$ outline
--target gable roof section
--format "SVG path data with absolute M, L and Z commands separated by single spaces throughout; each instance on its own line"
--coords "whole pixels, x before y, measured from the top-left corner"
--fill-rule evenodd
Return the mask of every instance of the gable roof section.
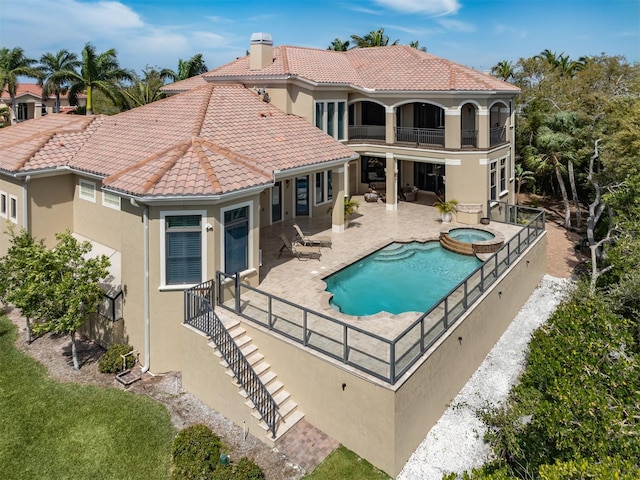
M 240 85 L 209 84 L 202 87 L 110 117 L 104 116 L 87 117 L 63 115 L 53 115 L 25 122 L 0 130 L 0 168 L 17 175 L 64 166 L 103 177 L 103 184 L 111 189 L 132 195 L 157 198 L 218 195 L 271 183 L 275 171 L 354 158 L 354 152 L 301 118 L 286 114 L 261 99 L 258 95 Z
M 297 47 L 283 46 L 274 48 L 274 60 L 272 64 L 260 70 L 250 70 L 248 56 L 236 60 L 202 75 L 205 80 L 213 82 L 221 80 L 226 80 L 250 78 L 256 80 L 292 76 L 297 76 L 314 83 L 324 84 L 349 84 L 356 88 L 383 91 L 482 91 L 519 92 L 518 87 L 473 69 L 405 45 L 382 47 L 356 48 L 343 52 Z

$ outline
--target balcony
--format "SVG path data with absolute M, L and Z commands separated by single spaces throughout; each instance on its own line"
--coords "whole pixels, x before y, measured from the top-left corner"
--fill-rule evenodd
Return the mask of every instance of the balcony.
M 490 146 L 494 146 L 503 143 L 507 142 L 506 135 L 506 126 L 496 127 L 490 129 Z
M 383 125 L 350 125 L 349 128 L 349 140 L 372 140 L 385 142 L 386 138 L 386 127 Z
M 461 144 L 462 148 L 477 148 L 477 144 L 478 130 L 461 130 Z
M 423 146 L 430 146 L 445 147 L 445 132 L 444 128 L 424 128 L 402 127 L 395 127 L 395 140 L 399 143 L 410 143 L 415 144 L 416 147 Z

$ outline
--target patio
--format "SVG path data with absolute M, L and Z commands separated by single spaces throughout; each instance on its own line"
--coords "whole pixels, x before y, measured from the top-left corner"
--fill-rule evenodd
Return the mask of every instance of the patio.
M 387 211 L 384 203 L 367 203 L 361 195 L 352 197 L 361 204 L 356 214 L 352 216 L 349 226 L 343 233 L 332 233 L 329 215 L 318 218 L 303 217 L 261 229 L 262 264 L 258 289 L 388 339 L 393 339 L 403 331 L 424 312 L 411 312 L 395 315 L 384 313 L 363 317 L 345 315 L 331 308 L 328 303 L 331 294 L 326 292 L 323 278 L 340 269 L 394 241 L 404 242 L 438 240 L 440 231 L 452 228 L 470 226 L 454 222 L 443 224 L 436 209 L 432 207 L 435 197 L 427 192 L 420 192 L 417 202 L 399 202 L 397 211 Z M 323 247 L 321 259 L 299 260 L 287 252 L 279 253 L 282 243 L 279 236 L 282 232 L 292 240 L 295 235 L 293 223 L 298 223 L 304 232 L 332 237 L 332 248 Z M 487 228 L 503 234 L 506 242 L 521 229 L 517 226 L 493 222 Z M 384 279 L 371 279 L 372 294 L 378 281 L 383 283 Z

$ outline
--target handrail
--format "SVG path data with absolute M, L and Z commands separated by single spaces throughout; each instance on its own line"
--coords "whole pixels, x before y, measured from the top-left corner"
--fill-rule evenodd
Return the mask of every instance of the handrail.
M 470 307 L 511 265 L 538 236 L 544 229 L 544 212 L 534 209 L 504 204 L 504 216 L 499 218 L 492 215 L 491 204 L 488 210 L 492 220 L 521 225 L 522 229 L 481 265 L 453 288 L 448 295 L 427 311 L 423 313 L 402 332 L 392 339 L 387 339 L 342 321 L 258 289 L 240 282 L 237 276 L 228 275 L 220 271 L 216 272 L 217 284 L 216 302 L 219 306 L 305 346 L 358 369 L 375 377 L 393 384 L 413 366 L 425 352 L 455 324 Z M 266 302 L 258 302 L 253 308 L 250 300 L 243 301 L 242 291 L 251 292 L 264 298 Z M 223 297 L 223 287 L 229 287 L 233 279 L 233 306 L 227 305 Z M 274 305 L 294 311 L 294 315 L 287 318 L 274 314 Z M 252 316 L 247 312 L 251 308 L 262 314 L 260 318 L 256 315 Z M 321 325 L 313 328 L 309 324 L 311 318 Z M 367 341 L 375 345 L 368 351 L 365 345 Z M 531 214 L 531 219 L 521 214 L 526 211 Z M 368 365 L 365 361 L 375 361 L 375 366 Z M 461 294 L 457 300 L 453 293 Z M 493 202 L 493 208 L 500 202 Z M 318 340 L 311 342 L 312 336 Z M 296 311 L 299 316 L 294 319 Z
M 278 406 L 274 399 L 238 346 L 214 310 L 214 299 L 215 283 L 212 279 L 185 291 L 185 311 L 184 322 L 208 335 L 213 341 L 236 378 L 251 400 L 272 434 L 272 438 L 276 437 L 278 410 Z
M 408 142 L 415 143 L 416 146 L 423 145 L 438 145 L 444 147 L 445 143 L 445 133 L 444 128 L 426 128 L 404 127 L 395 127 L 395 136 L 397 142 Z
M 490 146 L 493 146 L 502 143 L 506 142 L 506 129 L 505 125 L 500 127 L 496 127 L 490 128 Z

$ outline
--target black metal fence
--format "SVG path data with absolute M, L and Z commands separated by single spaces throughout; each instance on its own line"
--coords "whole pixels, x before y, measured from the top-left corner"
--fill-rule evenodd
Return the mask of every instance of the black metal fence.
M 453 288 L 445 298 L 421 315 L 407 328 L 393 339 L 387 339 L 339 320 L 242 283 L 238 277 L 217 272 L 216 297 L 218 305 L 306 347 L 321 353 L 392 384 L 404 375 L 434 343 L 454 325 L 468 309 L 517 259 L 544 231 L 544 213 L 535 209 L 513 206 L 505 204 L 499 216 L 491 216 L 493 220 L 516 224 L 523 224 L 523 228 L 478 268 Z M 495 203 L 492 208 L 497 211 Z
M 214 310 L 214 299 L 215 283 L 213 279 L 184 291 L 184 305 L 185 309 L 184 322 L 208 335 L 219 350 L 241 386 L 245 391 L 266 424 L 274 439 L 277 430 L 278 408 L 277 404 L 230 334 Z

